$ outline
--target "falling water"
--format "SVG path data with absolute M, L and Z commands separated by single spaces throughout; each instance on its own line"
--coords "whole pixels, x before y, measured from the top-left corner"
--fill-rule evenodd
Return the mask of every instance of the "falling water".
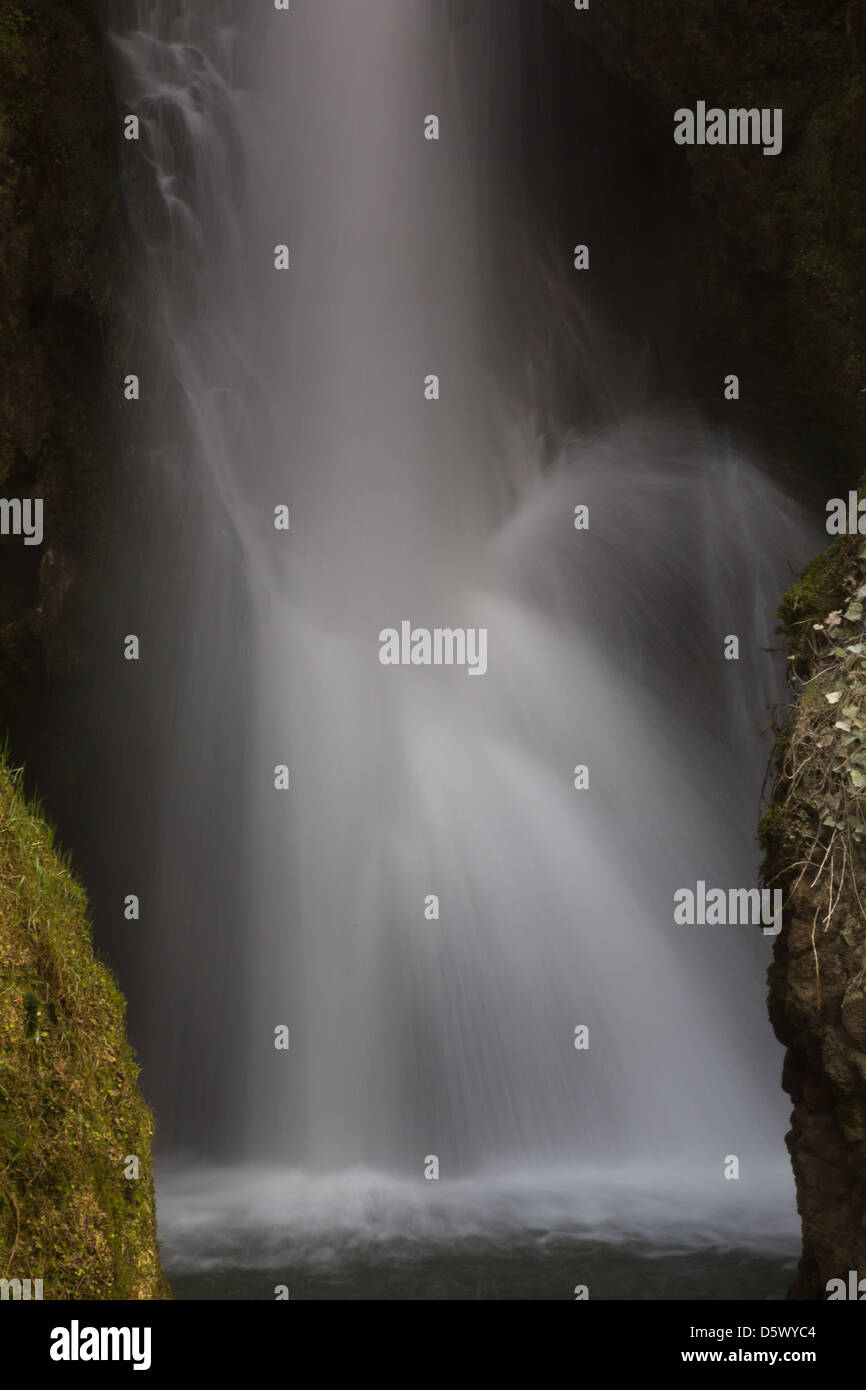
M 572 398 L 590 403 L 550 445 L 553 422 L 523 384 L 557 374 L 554 359 L 509 374 L 487 328 L 510 291 L 490 274 L 490 207 L 507 205 L 487 162 L 507 68 L 508 26 L 519 6 L 447 6 L 435 0 L 313 0 L 270 15 L 231 0 L 196 8 L 162 0 L 113 9 L 111 40 L 123 110 L 141 115 L 141 148 L 130 153 L 130 210 L 141 244 L 139 335 L 151 365 L 150 488 L 184 505 L 155 568 L 184 577 L 172 661 L 156 656 L 151 689 L 172 707 L 150 883 L 143 1051 L 169 1100 L 157 1116 L 179 1148 L 209 1150 L 187 1122 L 203 1084 L 216 1089 L 235 1167 L 163 1166 L 161 1213 L 172 1261 L 237 1262 L 295 1269 L 398 1242 L 454 1251 L 461 1239 L 616 1239 L 671 1248 L 755 1242 L 787 1241 L 791 1223 L 778 1060 L 761 997 L 769 942 L 750 926 L 674 926 L 673 893 L 684 886 L 752 887 L 757 872 L 752 832 L 766 753 L 757 732 L 781 679 L 772 636 L 774 603 L 812 544 L 795 506 L 746 458 L 690 416 L 653 410 L 631 385 L 635 363 L 611 363 L 603 328 L 575 305 L 582 340 Z M 488 670 L 381 665 L 379 631 L 412 625 L 488 630 Z M 218 779 L 227 739 L 244 750 L 235 776 Z M 237 897 L 220 916 L 213 883 L 230 879 Z M 213 804 L 227 799 L 243 832 L 237 840 Z M 205 1056 L 221 1020 L 224 1034 L 219 1065 Z M 740 636 L 740 661 L 723 659 L 725 635 Z M 740 1159 L 740 1184 L 721 1177 L 728 1154 Z M 440 141 L 424 141 L 424 118 L 440 116 Z M 290 507 L 291 531 L 274 529 L 277 506 Z M 275 790 L 274 768 L 289 766 L 289 791 Z M 426 399 L 425 378 L 440 376 L 441 400 Z M 589 767 L 589 789 L 574 790 L 575 766 Z M 289 247 L 290 270 L 274 269 L 277 245 Z M 589 506 L 590 529 L 575 530 L 576 506 Z M 277 1026 L 289 1027 L 290 1049 L 274 1049 Z M 435 1154 L 439 1182 L 423 1175 Z

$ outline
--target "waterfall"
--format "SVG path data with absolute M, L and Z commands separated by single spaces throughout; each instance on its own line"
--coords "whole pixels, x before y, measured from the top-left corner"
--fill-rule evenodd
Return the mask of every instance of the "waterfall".
M 216 1161 L 194 1120 L 203 1089 L 216 1097 L 236 1168 L 206 1183 L 195 1166 L 163 1186 L 163 1214 L 173 1232 L 248 1204 L 262 1230 L 279 1207 L 300 1243 L 363 1228 L 428 1235 L 513 1226 L 646 1231 L 689 1190 L 745 1230 L 770 1199 L 755 1175 L 775 1169 L 772 1203 L 790 1221 L 779 1061 L 762 1000 L 770 943 L 755 926 L 676 926 L 673 893 L 696 884 L 747 889 L 756 884 L 755 824 L 767 750 L 757 733 L 784 687 L 773 635 L 775 602 L 814 544 L 798 508 L 743 451 L 683 410 L 654 408 L 639 356 L 617 353 L 603 322 L 604 284 L 593 280 L 592 306 L 563 282 L 545 358 L 524 330 L 534 273 L 498 281 L 496 241 L 514 233 L 526 266 L 543 266 L 544 246 L 523 246 L 527 223 L 509 220 L 508 146 L 495 136 L 514 61 L 517 4 L 448 6 L 433 0 L 298 0 L 287 13 L 227 0 L 196 8 L 165 0 L 130 0 L 110 12 L 110 42 L 122 111 L 140 115 L 141 141 L 128 152 L 129 205 L 141 252 L 136 308 L 148 474 L 138 485 L 174 517 L 149 553 L 170 654 L 151 650 L 137 717 L 162 725 L 152 768 L 147 932 L 136 1017 L 172 1147 Z M 402 624 L 487 632 L 487 668 L 381 664 L 380 633 Z M 556 358 L 566 320 L 579 340 L 567 360 Z M 739 1156 L 741 1184 L 722 1180 L 725 1156 Z M 724 659 L 727 635 L 739 636 L 740 660 Z M 428 115 L 440 117 L 440 139 L 424 140 Z M 629 1195 L 644 1190 L 648 1205 L 633 1217 Z M 278 506 L 290 508 L 290 530 L 275 529 Z M 576 529 L 575 507 L 588 507 L 589 529 Z M 277 246 L 288 247 L 289 269 L 275 268 Z

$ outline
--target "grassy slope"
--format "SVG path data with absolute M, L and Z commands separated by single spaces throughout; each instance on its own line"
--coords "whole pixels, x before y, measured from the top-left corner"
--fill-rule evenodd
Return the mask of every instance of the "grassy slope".
M 158 1259 L 150 1155 L 153 1121 L 137 1087 L 137 1068 L 124 1031 L 124 1002 L 108 970 L 94 958 L 84 894 L 52 842 L 52 832 L 20 792 L 20 774 L 0 761 L 0 1276 L 43 1279 L 45 1298 L 115 1299 L 167 1297 Z M 134 1154 L 140 1157 L 140 1178 L 130 1181 L 123 1174 L 125 1158 Z

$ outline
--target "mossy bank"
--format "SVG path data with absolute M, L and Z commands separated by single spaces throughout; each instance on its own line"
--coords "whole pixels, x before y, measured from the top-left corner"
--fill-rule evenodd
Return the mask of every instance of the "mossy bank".
M 150 1160 L 153 1120 L 137 1086 L 137 1069 L 124 1032 L 124 1002 L 107 968 L 94 957 L 85 898 L 37 808 L 27 804 L 20 787 L 20 774 L 0 761 L 0 1277 L 42 1280 L 45 1299 L 148 1299 L 168 1296 L 157 1252 L 154 1196 Z

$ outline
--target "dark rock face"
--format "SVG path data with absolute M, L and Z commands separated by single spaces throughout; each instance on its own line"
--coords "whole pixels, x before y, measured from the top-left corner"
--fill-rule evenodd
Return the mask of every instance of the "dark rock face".
M 44 499 L 44 543 L 26 548 L 19 536 L 0 537 L 0 723 L 27 752 L 26 732 L 34 727 L 33 711 L 48 679 L 73 673 L 82 661 L 85 593 L 94 581 L 87 568 L 99 535 L 109 465 L 102 427 L 111 339 L 111 305 L 116 301 L 116 248 L 122 232 L 117 123 L 92 0 L 28 0 L 28 4 L 0 3 L 0 316 L 0 492 L 4 497 Z
M 702 100 L 722 108 L 781 108 L 785 117 L 783 151 L 773 158 L 752 147 L 682 147 L 691 171 L 693 200 L 705 215 L 695 252 L 701 266 L 700 287 L 694 308 L 700 372 L 693 383 L 700 398 L 701 379 L 715 382 L 731 370 L 741 376 L 740 417 L 787 455 L 787 475 L 796 461 L 805 479 L 837 487 L 860 476 L 866 424 L 866 217 L 863 170 L 866 165 L 866 10 L 848 0 L 785 0 L 732 0 L 721 7 L 716 0 L 607 0 L 578 13 L 572 0 L 552 0 L 576 34 L 599 47 L 609 66 L 642 93 L 663 113 L 673 144 L 674 112 Z
M 775 948 L 778 966 L 771 988 L 770 1014 L 779 1039 L 788 1044 L 782 1082 L 794 1102 L 792 1127 L 787 1140 L 794 1168 L 804 1236 L 804 1250 L 791 1298 L 826 1299 L 829 1279 L 847 1280 L 849 1270 L 866 1271 L 866 1001 L 864 919 L 855 906 L 840 910 L 825 930 L 820 923 L 827 905 L 815 902 L 808 888 L 792 902 L 787 925 Z

